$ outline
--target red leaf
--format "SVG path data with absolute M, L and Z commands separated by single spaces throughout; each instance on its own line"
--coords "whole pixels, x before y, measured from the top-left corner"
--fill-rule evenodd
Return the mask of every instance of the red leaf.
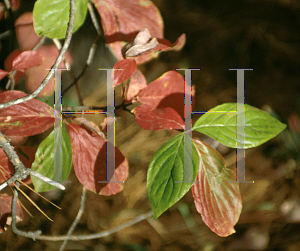
M 121 84 L 125 81 L 129 79 L 130 77 L 135 71 L 137 67 L 136 61 L 133 59 L 124 59 L 122 60 L 117 62 L 113 67 L 115 69 L 123 69 L 121 70 L 116 70 L 112 73 L 114 73 L 114 86 L 117 86 Z
M 2 20 L 6 11 L 6 8 L 4 3 L 0 2 L 0 22 Z M 1 45 L 0 48 L 1 50 Z
M 40 85 L 43 80 L 46 76 L 48 74 L 49 70 L 55 62 L 59 54 L 59 50 L 57 49 L 55 45 L 50 45 L 46 46 L 42 46 L 37 49 L 37 53 L 38 52 L 42 55 L 43 59 L 44 59 L 42 64 L 36 67 L 31 68 L 26 71 L 27 80 L 26 82 L 26 86 L 27 90 L 31 93 L 35 91 Z M 38 97 L 50 96 L 54 91 L 54 76 L 45 87 L 39 94 Z M 72 59 L 71 55 L 67 52 L 65 55 L 65 57 L 70 64 L 72 63 Z M 59 66 L 60 70 L 61 68 L 65 68 L 63 61 Z
M 6 231 L 6 225 L 10 225 L 11 219 L 8 218 L 11 217 L 11 208 L 12 196 L 9 195 L 5 193 L 4 194 L 0 194 L 0 233 Z M 23 213 L 23 211 L 19 202 L 17 200 L 16 209 L 16 222 L 22 221 L 24 216 Z
M 33 16 L 32 12 L 26 12 L 19 16 L 15 22 L 14 26 L 16 27 L 16 34 L 18 42 L 22 50 L 30 50 L 39 42 L 41 38 L 35 33 L 33 25 Z
M 11 7 L 13 11 L 14 11 L 18 10 L 20 6 L 20 1 L 22 0 L 10 0 L 11 4 Z
M 161 77 L 152 82 L 145 88 L 140 91 L 137 97 L 137 101 L 144 104 L 131 110 L 135 115 L 136 120 L 143 129 L 150 128 L 156 128 L 151 130 L 167 129 L 171 130 L 178 129 L 184 129 L 184 123 L 182 119 L 184 115 L 184 79 L 178 72 L 174 71 L 169 71 L 161 76 Z M 151 124 L 146 125 L 145 121 Z M 158 117 L 156 121 L 155 116 L 159 116 Z M 156 109 L 157 111 L 153 110 Z
M 1 69 L 0 70 L 0 80 L 4 78 L 5 76 L 9 75 L 9 72 L 5 71 Z
M 14 105 L 0 110 L 0 131 L 4 134 L 8 136 L 29 136 L 42 133 L 50 128 L 54 126 L 54 119 L 53 108 L 42 102 L 36 99 L 32 99 L 23 103 Z M 26 96 L 26 94 L 20 91 L 7 91 L 0 94 L 1 103 L 7 102 L 12 100 Z
M 28 168 L 31 168 L 31 166 L 35 159 L 35 155 L 37 148 L 33 147 L 25 146 L 17 146 L 19 147 L 15 147 L 15 150 L 23 164 Z M 0 169 L 5 175 L 7 180 L 14 172 L 14 168 L 6 155 L 3 151 L 3 149 L 0 149 Z M 27 184 L 33 183 L 32 182 L 29 175 L 25 180 L 21 180 Z M 6 180 L 5 179 L 0 171 L 0 184 L 4 182 Z
M 16 57 L 22 53 L 22 50 L 20 49 L 15 49 L 15 50 L 11 52 L 5 60 L 4 63 L 4 67 L 7 71 L 11 71 L 13 67 L 12 68 L 12 63 Z M 25 76 L 26 75 L 22 72 L 18 71 L 14 74 L 14 79 L 16 84 L 20 83 L 21 81 Z
M 126 102 L 131 102 L 134 97 L 139 93 L 139 91 L 147 87 L 147 84 L 145 76 L 143 75 L 141 71 L 137 69 L 131 76 L 129 84 L 129 88 L 127 92 Z M 124 91 L 126 94 L 126 90 L 127 86 L 125 86 Z
M 235 232 L 234 227 L 238 220 L 242 209 L 242 202 L 238 183 L 228 183 L 235 180 L 235 175 L 233 171 L 226 168 L 226 163 L 222 156 L 213 148 L 199 141 L 193 139 L 193 142 L 196 147 L 200 160 L 199 171 L 197 175 L 196 182 L 192 187 L 192 192 L 197 210 L 201 215 L 204 223 L 214 232 L 221 237 L 225 237 L 234 233 Z
M 181 93 L 183 96 L 184 92 L 184 78 L 176 71 L 168 71 L 160 77 L 152 82 L 144 89 L 140 91 L 137 97 L 137 101 L 142 103 L 152 105 L 150 106 L 158 107 L 161 102 L 168 96 Z M 183 114 L 184 100 L 182 97 L 182 100 L 176 100 L 172 102 L 168 102 L 168 106 L 165 102 L 165 107 L 167 106 L 172 107 L 172 103 L 179 103 L 182 110 L 181 114 Z M 175 106 L 178 107 L 180 106 Z
M 151 106 L 146 104 L 139 107 L 134 108 L 134 113 L 136 122 L 144 129 L 147 130 L 157 130 L 166 129 L 170 130 L 179 129 L 184 129 L 185 127 L 183 120 L 175 110 L 169 107 L 157 109 L 155 109 Z
M 73 150 L 73 162 L 75 174 L 80 182 L 89 190 L 99 194 L 109 196 L 121 192 L 123 188 L 123 183 L 98 183 L 98 181 L 106 181 L 106 145 L 104 140 L 98 135 L 92 136 L 92 133 L 88 130 L 76 124 L 68 124 L 69 132 Z M 125 181 L 128 175 L 128 165 L 127 161 L 120 151 L 115 147 L 115 181 Z
M 23 72 L 24 72 L 29 68 L 35 67 L 41 65 L 43 61 L 43 59 L 41 55 L 38 51 L 25 51 L 16 57 L 12 63 L 13 70 L 17 70 Z
M 95 5 L 101 17 L 101 21 L 108 44 L 112 49 L 119 60 L 123 59 L 121 51 L 123 46 L 125 45 L 123 41 L 132 42 L 134 36 L 142 29 L 148 28 L 152 37 L 163 38 L 163 21 L 159 11 L 152 1 L 144 0 L 103 0 L 105 1 L 95 0 Z M 152 59 L 152 54 L 142 58 L 142 61 L 139 57 L 136 63 L 143 63 Z

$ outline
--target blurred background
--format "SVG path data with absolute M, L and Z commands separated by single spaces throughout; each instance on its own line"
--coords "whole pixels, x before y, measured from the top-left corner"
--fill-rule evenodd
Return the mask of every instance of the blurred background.
M 181 200 L 156 220 L 150 218 L 104 238 L 85 241 L 69 242 L 64 250 L 93 250 L 178 251 L 182 250 L 229 251 L 257 250 L 296 251 L 300 250 L 300 86 L 300 2 L 295 0 L 243 0 L 239 1 L 165 0 L 153 0 L 160 10 L 165 23 L 165 38 L 173 42 L 184 32 L 187 36 L 186 46 L 179 52 L 164 52 L 158 58 L 140 67 L 147 79 L 148 83 L 167 71 L 179 68 L 201 68 L 201 71 L 194 71 L 192 81 L 196 89 L 195 110 L 206 111 L 224 102 L 236 102 L 236 71 L 229 71 L 228 68 L 253 68 L 253 71 L 245 71 L 245 103 L 264 110 L 288 125 L 287 129 L 275 138 L 259 147 L 246 150 L 246 180 L 253 180 L 255 184 L 239 184 L 243 200 L 243 209 L 240 219 L 235 227 L 236 233 L 226 238 L 219 237 L 204 224 L 194 205 L 191 191 Z M 129 176 L 125 183 L 123 192 L 111 197 L 99 196 L 91 192 L 87 193 L 86 209 L 74 234 L 84 234 L 97 232 L 115 227 L 151 209 L 146 190 L 146 176 L 149 163 L 156 150 L 177 132 L 161 131 L 144 131 L 136 124 L 132 115 L 123 111 L 116 125 L 116 144 L 129 162 Z M 55 209 L 26 189 L 25 190 L 55 222 L 51 223 L 23 198 L 20 199 L 34 215 L 34 219 L 27 216 L 19 225 L 20 229 L 29 231 L 41 229 L 44 234 L 61 235 L 66 233 L 77 213 L 79 207 L 82 188 L 73 172 L 65 192 L 56 191 L 45 193 L 46 197 L 62 207 L 62 212 Z M 58 250 L 62 242 L 33 241 L 13 234 L 10 228 L 0 236 L 0 250 Z M 89 32 L 83 27 L 78 31 L 71 47 L 72 53 L 87 51 L 97 33 Z M 221 152 L 231 169 L 235 171 L 235 151 L 219 144 L 216 149 Z M 91 72 L 83 80 L 91 90 L 99 89 L 101 82 L 96 74 Z M 103 99 L 101 95 L 92 91 L 86 91 L 85 102 L 90 104 Z M 98 66 L 105 58 L 100 48 L 94 63 Z M 94 121 L 99 125 L 104 118 L 90 115 L 85 117 Z M 213 140 L 203 135 L 196 136 L 211 145 L 216 144 Z M 91 26 L 89 19 L 85 27 Z M 85 53 L 81 58 L 86 59 Z

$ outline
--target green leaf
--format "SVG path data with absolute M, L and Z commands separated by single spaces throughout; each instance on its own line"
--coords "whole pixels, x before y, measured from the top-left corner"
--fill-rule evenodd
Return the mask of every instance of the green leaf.
M 265 112 L 249 105 L 245 104 L 245 108 L 242 103 L 225 103 L 212 109 L 198 119 L 193 127 L 193 130 L 200 132 L 209 136 L 226 146 L 234 148 L 241 148 L 245 149 L 255 147 L 260 145 L 273 138 L 286 128 L 286 125 L 282 123 Z M 238 124 L 244 127 L 245 139 L 243 134 L 237 134 L 237 109 L 242 112 L 239 112 L 241 119 L 245 114 L 245 122 L 240 123 Z M 224 113 L 229 111 L 234 111 L 231 113 Z
M 33 13 L 33 19 L 34 29 L 36 33 L 40 36 L 46 36 L 50 38 L 55 38 L 60 39 L 65 38 L 69 20 L 70 0 L 37 0 L 34 6 Z M 75 20 L 74 24 L 73 33 L 83 24 L 87 13 L 87 6 L 88 0 L 75 0 Z
M 189 191 L 195 180 L 199 167 L 199 157 L 195 148 L 192 144 L 191 140 L 185 133 L 180 133 L 162 145 L 154 155 L 150 163 L 147 176 L 147 186 L 148 196 L 152 207 L 153 215 L 155 219 L 178 201 Z M 185 148 L 185 138 L 191 145 L 191 150 L 189 154 L 189 162 L 184 166 L 184 151 L 189 148 Z M 192 159 L 190 154 L 192 151 Z M 187 154 L 189 151 L 186 151 Z
M 225 237 L 234 233 L 234 226 L 237 222 L 240 216 L 242 208 L 242 201 L 239 189 L 239 183 L 229 183 L 235 180 L 235 173 L 226 167 L 226 163 L 224 159 L 220 154 L 220 153 L 210 146 L 200 141 L 192 140 L 196 148 L 200 158 L 199 171 L 196 179 L 197 183 L 192 186 L 192 191 L 196 208 L 201 215 L 203 222 L 214 232 L 220 236 Z
M 39 146 L 35 156 L 35 160 L 32 165 L 32 169 L 37 172 L 53 180 L 54 180 L 54 138 L 57 139 L 62 138 L 62 156 L 63 156 L 62 160 L 61 173 L 61 177 L 63 182 L 69 175 L 70 171 L 72 167 L 72 148 L 71 143 L 65 124 L 63 124 L 62 129 L 58 128 L 53 131 L 49 135 Z M 48 191 L 56 187 L 50 185 L 39 179 L 31 175 L 31 177 L 34 187 L 37 192 L 43 192 Z

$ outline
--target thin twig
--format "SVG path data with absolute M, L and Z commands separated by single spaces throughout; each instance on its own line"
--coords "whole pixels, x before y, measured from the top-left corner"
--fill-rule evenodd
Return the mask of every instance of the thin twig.
M 22 204 L 20 200 L 18 200 L 23 209 L 28 213 L 28 215 L 32 217 L 33 218 L 34 218 L 33 216 L 26 207 Z M 4 171 L 5 169 L 0 165 L 1 168 L 0 167 L 0 172 L 5 180 L 7 181 L 6 175 L 4 173 L 1 169 L 2 168 Z M 9 187 L 11 190 L 13 194 L 14 192 L 14 191 L 12 187 L 10 186 Z M 18 181 L 20 181 L 19 179 Z M 21 183 L 23 183 L 22 181 Z
M 70 228 L 67 233 L 67 236 L 71 236 L 74 230 L 82 216 L 84 211 L 86 196 L 87 189 L 83 186 L 81 198 L 81 202 L 79 210 L 77 215 Z M 60 251 L 63 251 L 66 245 L 68 240 L 64 240 L 60 248 Z
M 73 85 L 75 85 L 82 76 L 87 68 L 91 63 L 94 57 L 97 45 L 97 43 L 100 38 L 100 36 L 98 35 L 91 46 L 89 52 L 88 57 L 86 63 L 84 67 L 80 73 L 66 89 L 62 91 L 62 95 L 66 93 Z
M 41 197 L 41 198 L 45 200 L 49 203 L 56 207 L 57 208 L 61 210 L 61 208 L 46 198 L 39 193 L 37 192 L 32 188 L 25 183 L 19 180 L 18 180 L 21 184 L 25 186 L 34 193 Z
M 7 10 L 11 9 L 11 5 L 9 0 L 4 0 L 5 6 L 6 4 L 6 8 Z
M 43 36 L 40 40 L 32 49 L 32 51 L 34 51 L 38 49 L 42 44 L 44 44 L 45 41 L 47 37 L 45 36 Z
M 96 15 L 94 11 L 94 8 L 92 4 L 91 3 L 90 1 L 88 4 L 89 15 L 90 14 L 93 24 L 97 32 L 97 34 L 101 36 L 103 34 L 101 28 L 100 24 L 98 22 Z
M 16 187 L 18 191 L 20 191 L 27 200 L 32 203 L 35 208 L 36 206 L 36 209 L 42 213 L 47 219 L 53 222 L 53 220 L 48 216 L 47 215 L 47 214 L 42 211 L 42 208 L 41 210 L 31 198 L 30 200 L 30 197 L 23 191 L 18 187 Z M 18 181 L 19 183 L 19 180 Z
M 59 55 L 56 60 L 56 61 L 47 75 L 38 88 L 31 94 L 27 96 L 3 103 L 0 104 L 0 109 L 8 107 L 17 104 L 19 104 L 32 99 L 36 97 L 43 89 L 48 83 L 53 76 L 55 72 L 54 73 L 53 69 L 57 69 L 63 58 L 69 46 L 71 40 L 75 16 L 75 0 L 70 0 L 70 20 L 68 26 L 66 37 L 64 44 L 61 50 Z
M 141 215 L 130 221 L 121 225 L 110 230 L 104 231 L 98 233 L 86 235 L 72 236 L 74 235 L 52 236 L 42 236 L 40 230 L 33 232 L 25 232 L 17 229 L 16 224 L 16 205 L 18 194 L 18 190 L 16 187 L 12 202 L 12 228 L 13 232 L 19 235 L 26 237 L 31 238 L 34 240 L 39 239 L 37 240 L 57 241 L 72 240 L 76 241 L 81 240 L 85 240 L 96 239 L 108 236 L 121 230 L 125 228 L 133 225 L 144 220 L 153 215 L 153 212 L 151 211 Z M 15 186 L 19 187 L 20 182 L 16 181 Z
M 38 235 L 34 236 L 34 238 L 39 240 L 54 241 L 73 240 L 75 241 L 96 239 L 108 236 L 119 231 L 124 229 L 125 228 L 133 225 L 144 220 L 153 215 L 153 211 L 150 211 L 146 213 L 141 215 L 130 221 L 121 225 L 110 230 L 104 231 L 98 233 L 86 235 L 73 235 L 69 236 L 65 235 L 61 236 L 46 236 Z
M 70 64 L 67 62 L 65 56 L 63 60 L 63 61 L 68 70 L 68 71 L 73 79 L 74 81 L 76 78 L 75 74 L 71 69 Z M 80 104 L 83 105 L 83 100 L 81 96 L 79 87 L 78 83 L 78 79 L 75 83 L 76 85 L 77 94 L 79 99 Z M 53 39 L 53 43 L 55 44 L 59 51 L 61 48 L 61 44 L 59 40 L 57 39 Z
M 0 34 L 0 40 L 2 40 L 10 36 L 12 32 L 11 30 L 8 30 Z
M 114 57 L 117 62 L 118 60 L 115 55 L 110 46 L 109 47 L 106 41 L 106 38 L 104 34 L 104 32 L 101 25 L 99 23 L 96 17 L 92 3 L 94 4 L 94 1 L 89 1 L 88 7 L 90 16 L 91 16 L 92 21 L 97 32 L 98 36 L 102 37 L 101 38 L 104 42 L 106 47 Z M 101 20 L 101 17 L 100 18 Z
M 112 54 L 113 55 L 114 55 L 109 46 L 107 46 L 106 41 L 106 39 L 104 35 L 100 25 L 97 19 L 96 15 L 94 11 L 94 8 L 91 2 L 89 0 L 88 7 L 89 13 L 94 26 L 97 33 L 98 34 L 96 38 L 90 48 L 86 64 L 83 69 L 78 76 L 66 89 L 62 91 L 62 94 L 65 94 L 72 86 L 76 84 L 79 79 L 81 78 L 88 66 L 90 66 L 94 58 L 94 57 L 96 50 L 97 44 L 100 39 L 102 39 L 106 46 L 110 51 Z
M 16 224 L 16 204 L 18 196 L 18 189 L 20 184 L 17 180 L 15 183 L 15 190 L 12 202 L 11 213 L 12 211 L 12 224 L 11 224 L 13 232 L 16 234 L 29 238 L 33 238 L 31 239 L 35 240 L 35 237 L 40 235 L 41 233 L 41 231 L 40 230 L 33 232 L 24 232 L 17 229 Z
M 9 178 L 7 182 L 3 182 L 0 186 L 0 191 L 6 187 L 8 185 L 9 185 L 14 182 L 18 179 L 22 180 L 26 178 L 29 174 L 29 171 L 28 173 L 27 169 L 20 160 L 18 155 L 17 154 L 11 146 L 9 142 L 10 142 L 10 139 L 9 139 L 4 135 L 0 132 L 0 146 L 8 157 L 13 166 L 15 171 L 12 177 Z

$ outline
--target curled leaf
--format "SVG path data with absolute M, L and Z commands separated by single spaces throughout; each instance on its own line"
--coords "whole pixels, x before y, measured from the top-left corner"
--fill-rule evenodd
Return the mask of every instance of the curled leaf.
M 151 38 L 151 36 L 149 30 L 146 28 L 140 31 L 135 38 L 132 43 L 127 44 L 124 49 L 125 49 L 125 56 L 128 57 L 134 57 L 145 53 L 148 52 L 153 49 L 158 45 L 158 42 L 156 38 Z
M 156 53 L 163 51 L 175 50 L 177 51 L 182 49 L 186 41 L 186 36 L 187 35 L 183 34 L 178 38 L 174 44 L 171 44 L 171 42 L 165 39 L 159 38 L 152 38 L 148 30 L 149 29 L 144 29 L 139 32 L 135 38 L 132 43 L 127 44 L 122 50 L 123 50 L 124 57 L 134 57 L 148 53 L 154 57 L 156 57 L 159 55 Z
M 101 21 L 106 39 L 108 44 L 111 48 L 116 56 L 119 60 L 123 59 L 122 49 L 126 42 L 132 42 L 134 37 L 137 35 L 140 30 L 147 28 L 152 36 L 158 38 L 163 38 L 163 20 L 159 11 L 152 1 L 146 0 L 95 0 L 95 5 L 101 17 Z M 148 61 L 152 59 L 154 55 L 149 55 L 142 55 L 137 58 L 137 63 L 140 64 Z

